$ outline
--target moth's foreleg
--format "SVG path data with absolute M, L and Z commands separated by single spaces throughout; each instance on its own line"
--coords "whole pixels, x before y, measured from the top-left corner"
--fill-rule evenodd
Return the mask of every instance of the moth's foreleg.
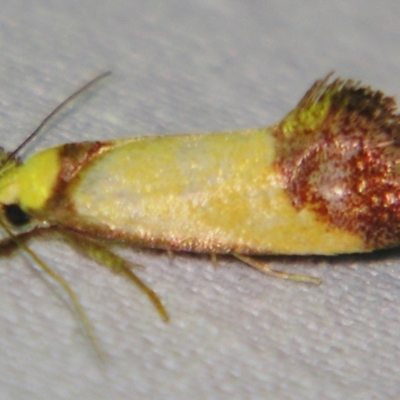
M 48 227 L 44 228 L 37 227 L 29 231 L 17 234 L 12 237 L 6 237 L 0 240 L 0 256 L 8 256 L 12 254 L 16 251 L 20 249 L 18 242 L 26 243 L 33 238 L 42 236 L 53 231 L 52 227 Z
M 73 304 L 86 332 L 98 355 L 103 359 L 103 353 L 99 345 L 92 326 L 76 294 L 66 280 L 48 265 L 33 251 L 28 246 L 26 242 L 31 238 L 41 236 L 48 233 L 53 233 L 59 229 L 55 226 L 34 228 L 30 231 L 21 233 L 15 235 L 6 225 L 2 224 L 2 226 L 9 236 L 0 241 L 0 254 L 6 255 L 10 255 L 16 250 L 21 250 L 30 256 L 41 269 L 65 290 Z

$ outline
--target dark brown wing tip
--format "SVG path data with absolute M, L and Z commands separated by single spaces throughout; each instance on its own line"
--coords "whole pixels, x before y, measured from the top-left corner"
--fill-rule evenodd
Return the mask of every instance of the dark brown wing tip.
M 314 131 L 320 127 L 326 127 L 326 123 L 337 124 L 330 133 L 338 132 L 341 125 L 361 118 L 375 129 L 379 127 L 389 133 L 400 132 L 400 116 L 397 112 L 396 100 L 392 97 L 386 96 L 383 92 L 364 85 L 359 81 L 355 81 L 351 79 L 346 80 L 339 78 L 332 79 L 334 72 L 330 72 L 325 78 L 316 81 L 303 97 L 293 111 L 288 114 L 280 124 L 281 129 L 287 136 L 297 132 Z
M 276 131 L 277 143 L 277 164 L 283 173 L 287 182 L 287 187 L 294 206 L 299 209 L 306 207 L 316 212 L 319 218 L 338 228 L 354 233 L 364 240 L 366 250 L 397 246 L 400 241 L 400 119 L 394 98 L 355 81 L 337 78 L 332 80 L 332 73 L 323 79 L 316 82 L 300 101 L 298 105 L 282 122 Z

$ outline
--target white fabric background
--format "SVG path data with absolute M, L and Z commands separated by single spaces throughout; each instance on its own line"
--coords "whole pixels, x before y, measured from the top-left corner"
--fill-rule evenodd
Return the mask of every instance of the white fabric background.
M 273 258 L 274 267 L 317 275 L 325 282 L 319 287 L 267 278 L 233 260 L 222 260 L 216 271 L 206 257 L 177 256 L 170 260 L 165 254 L 130 250 L 123 251 L 127 258 L 147 266 L 139 275 L 157 291 L 172 316 L 171 324 L 163 324 L 145 297 L 130 283 L 77 254 L 66 245 L 55 241 L 32 241 L 32 248 L 71 283 L 89 314 L 109 361 L 101 369 L 61 289 L 43 280 L 43 274 L 32 269 L 32 263 L 21 254 L 0 261 L 0 399 L 251 399 L 392 399 L 399 398 L 400 264 L 397 250 L 368 256 L 352 256 L 333 259 L 305 258 Z M 276 122 L 293 107 L 311 83 L 333 69 L 346 78 L 360 79 L 391 94 L 400 96 L 400 3 L 394 0 L 370 1 L 316 1 L 178 0 L 164 1 L 101 0 L 39 1 L 1 1 L 0 26 L 0 111 L 1 145 L 12 150 L 57 103 L 86 80 L 107 69 L 113 69 L 113 76 L 59 117 L 27 151 L 26 155 L 52 145 L 70 141 L 105 139 L 152 133 L 197 132 L 263 126 Z

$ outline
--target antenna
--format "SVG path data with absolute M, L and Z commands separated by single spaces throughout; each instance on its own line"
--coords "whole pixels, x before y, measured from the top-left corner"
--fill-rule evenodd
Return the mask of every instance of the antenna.
M 88 90 L 95 85 L 101 80 L 111 74 L 111 71 L 106 71 L 93 79 L 84 85 L 59 104 L 56 108 L 45 117 L 36 129 L 18 146 L 15 150 L 8 154 L 8 156 L 3 162 L 0 166 L 2 168 L 11 160 L 16 158 L 17 154 L 30 142 L 34 139 L 52 118 L 64 108 L 68 105 L 79 96 Z

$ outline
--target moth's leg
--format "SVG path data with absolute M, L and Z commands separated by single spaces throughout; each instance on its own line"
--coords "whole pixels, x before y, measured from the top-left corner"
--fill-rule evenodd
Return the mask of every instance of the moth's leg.
M 217 269 L 218 265 L 217 257 L 216 253 L 210 253 L 211 262 L 214 268 Z
M 18 241 L 25 243 L 31 239 L 31 238 L 43 236 L 45 234 L 50 233 L 50 231 L 53 231 L 52 227 L 44 228 L 36 227 L 30 231 L 21 233 L 13 236 L 16 237 L 7 237 L 0 240 L 0 255 L 5 256 L 9 256 L 14 252 L 20 249 L 19 244 L 18 246 Z M 17 238 L 17 240 L 14 239 Z
M 5 238 L 1 240 L 0 241 L 0 255 L 3 256 L 9 256 L 18 249 L 18 244 L 10 238 Z M 22 234 L 20 240 L 24 242 L 25 242 L 30 239 L 28 237 L 24 237 Z
M 271 269 L 268 264 L 257 259 L 244 255 L 236 253 L 232 253 L 233 256 L 249 266 L 250 266 L 270 276 L 277 277 L 277 278 L 310 283 L 317 284 L 321 284 L 321 279 L 314 277 L 305 275 L 289 273 L 277 270 Z
M 8 233 L 9 237 L 1 240 L 0 243 L 0 254 L 8 255 L 12 254 L 15 250 L 21 250 L 28 254 L 42 270 L 64 289 L 72 302 L 86 332 L 96 352 L 101 359 L 103 359 L 103 352 L 99 345 L 93 328 L 76 294 L 66 280 L 43 261 L 35 252 L 30 249 L 26 243 L 29 239 L 49 233 L 53 233 L 58 229 L 55 227 L 37 227 L 28 232 L 21 233 L 17 235 L 13 234 L 9 228 L 6 225 L 2 224 L 3 229 Z
M 85 237 L 81 235 L 64 230 L 60 231 L 68 241 L 82 253 L 107 267 L 115 273 L 123 275 L 136 285 L 142 292 L 146 294 L 155 307 L 162 319 L 166 322 L 169 320 L 169 316 L 157 294 L 150 288 L 135 274 L 131 271 L 130 266 L 142 267 L 137 264 L 130 263 L 101 244 Z

